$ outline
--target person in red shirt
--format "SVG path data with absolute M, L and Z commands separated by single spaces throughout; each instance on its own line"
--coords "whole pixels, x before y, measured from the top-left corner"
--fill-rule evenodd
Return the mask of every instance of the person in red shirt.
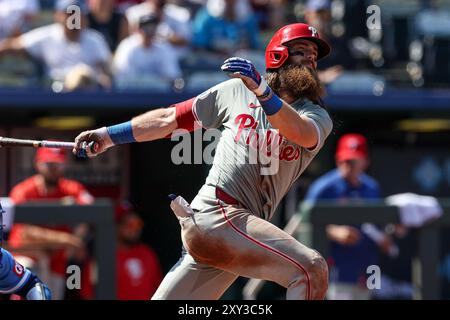
M 93 203 L 94 199 L 84 186 L 78 182 L 64 178 L 64 174 L 67 160 L 65 150 L 56 148 L 39 148 L 36 152 L 35 163 L 36 174 L 17 184 L 11 191 L 9 196 L 15 204 L 19 204 L 32 201 L 44 201 L 55 200 L 62 201 L 66 204 L 75 203 L 85 205 Z M 19 250 L 30 249 L 39 255 L 29 254 L 33 257 L 42 256 L 43 249 L 51 252 L 50 256 L 51 280 L 47 281 L 52 288 L 55 300 L 63 298 L 64 293 L 68 251 L 60 248 L 67 248 L 83 250 L 82 236 L 87 233 L 87 226 L 81 225 L 74 235 L 68 226 L 45 227 L 23 224 L 15 224 L 11 230 L 8 242 L 12 249 Z
M 130 208 L 118 216 L 118 240 L 117 263 L 117 298 L 120 300 L 149 300 L 157 289 L 162 279 L 162 272 L 160 264 L 156 254 L 149 246 L 141 242 L 141 235 L 144 224 L 141 218 Z
M 67 160 L 64 149 L 54 148 L 39 148 L 36 154 L 35 161 L 35 167 L 37 174 L 17 184 L 11 191 L 10 196 L 15 203 L 21 203 L 29 201 L 34 201 L 54 199 L 63 199 L 69 202 L 80 204 L 89 204 L 93 203 L 94 199 L 82 184 L 76 181 L 63 178 Z

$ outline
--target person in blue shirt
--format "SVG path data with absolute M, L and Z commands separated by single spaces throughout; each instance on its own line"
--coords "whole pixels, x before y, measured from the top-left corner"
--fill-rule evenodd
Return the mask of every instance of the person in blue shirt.
M 387 237 L 372 224 L 364 224 L 362 225 L 328 225 L 326 229 L 330 244 L 330 256 L 328 261 L 330 269 L 330 286 L 328 298 L 342 300 L 369 299 L 369 291 L 366 285 L 367 267 L 378 263 L 378 245 L 385 251 L 389 244 Z M 339 139 L 335 156 L 337 168 L 318 178 L 310 187 L 304 200 L 309 206 L 320 200 L 332 200 L 343 204 L 348 203 L 374 201 L 380 198 L 380 187 L 373 177 L 368 176 L 365 172 L 369 164 L 367 141 L 363 135 L 350 133 L 343 136 Z
M 52 296 L 51 290 L 33 273 L 16 261 L 10 252 L 2 248 L 3 234 L 3 214 L 4 212 L 0 203 L 0 295 L 16 294 L 27 300 L 51 300 Z
M 259 29 L 256 17 L 251 8 L 246 1 L 238 0 L 208 0 L 205 8 L 200 9 L 193 21 L 193 43 L 194 47 L 221 54 L 231 54 L 241 49 L 251 49 L 255 50 L 260 49 L 259 33 Z

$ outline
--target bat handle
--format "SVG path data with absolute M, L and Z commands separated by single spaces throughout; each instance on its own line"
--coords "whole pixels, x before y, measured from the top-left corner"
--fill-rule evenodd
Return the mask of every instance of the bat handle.
M 94 142 L 96 141 L 91 141 L 89 144 L 85 145 L 81 148 L 79 150 L 76 155 L 79 158 L 88 158 L 87 151 L 88 147 L 91 152 L 91 153 L 95 153 L 97 151 L 98 147 L 98 143 Z

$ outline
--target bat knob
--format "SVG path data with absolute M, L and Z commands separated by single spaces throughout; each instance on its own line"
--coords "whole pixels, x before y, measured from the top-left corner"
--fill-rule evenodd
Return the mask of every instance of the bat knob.
M 76 156 L 77 158 L 81 158 L 83 159 L 88 158 L 87 153 L 85 149 L 79 149 L 77 152 Z

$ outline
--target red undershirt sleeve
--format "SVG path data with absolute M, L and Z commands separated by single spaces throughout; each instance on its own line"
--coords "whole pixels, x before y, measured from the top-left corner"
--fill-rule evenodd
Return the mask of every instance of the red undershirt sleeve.
M 194 131 L 194 123 L 197 121 L 194 112 L 193 107 L 194 109 L 194 102 L 196 98 L 195 97 L 190 99 L 173 105 L 176 109 L 176 120 L 178 125 L 177 129 L 184 129 L 189 131 L 190 132 Z

